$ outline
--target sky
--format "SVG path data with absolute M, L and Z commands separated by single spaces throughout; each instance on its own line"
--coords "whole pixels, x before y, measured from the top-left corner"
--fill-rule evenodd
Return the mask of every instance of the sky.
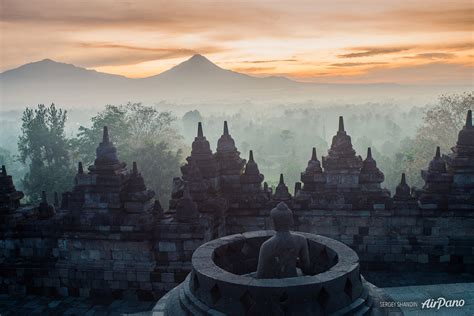
M 137 78 L 155 75 L 187 59 L 195 53 L 202 54 L 221 67 L 256 76 L 284 76 L 295 80 L 313 82 L 358 83 L 389 82 L 411 84 L 474 84 L 473 62 L 474 58 L 474 0 L 419 0 L 413 1 L 395 0 L 326 0 L 241 0 L 237 1 L 181 0 L 168 1 L 152 0 L 133 1 L 129 0 L 0 0 L 0 71 L 11 69 L 26 63 L 47 58 L 103 72 Z

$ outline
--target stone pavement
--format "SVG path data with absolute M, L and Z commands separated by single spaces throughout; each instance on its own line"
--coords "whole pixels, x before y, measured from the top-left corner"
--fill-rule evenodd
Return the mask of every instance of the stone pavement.
M 446 284 L 398 287 L 384 288 L 384 291 L 391 296 L 396 304 L 403 304 L 400 306 L 405 316 L 443 315 L 450 316 L 454 315 L 465 316 L 463 315 L 470 316 L 474 315 L 474 283 L 455 283 L 451 284 Z M 438 300 L 438 298 L 443 298 L 447 300 L 464 300 L 465 302 L 464 307 L 440 307 L 438 310 L 436 307 L 428 309 L 426 308 L 422 308 L 422 303 L 429 299 Z
M 474 315 L 474 274 L 458 274 L 435 272 L 414 272 L 374 271 L 372 272 L 363 272 L 364 277 L 370 282 L 383 289 L 397 302 L 417 302 L 417 308 L 401 308 L 406 315 Z M 25 296 L 13 296 L 5 294 L 0 294 L 0 315 L 81 315 L 122 315 L 133 314 L 137 316 L 153 315 L 152 310 L 156 302 L 95 299 L 88 299 L 79 297 L 55 298 L 29 295 Z M 465 299 L 465 304 L 463 308 L 441 308 L 440 310 L 428 309 L 421 310 L 421 303 L 430 298 L 437 299 L 441 297 L 448 299 Z
M 413 272 L 395 271 L 373 271 L 369 272 L 363 272 L 364 277 L 370 282 L 383 289 L 396 302 L 405 305 L 400 307 L 405 315 L 411 316 L 420 315 L 474 315 L 474 275 L 469 273 L 456 273 L 421 271 Z M 440 297 L 451 299 L 465 299 L 465 305 L 461 308 L 422 309 L 421 304 L 429 298 L 436 300 Z
M 13 296 L 4 294 L 0 294 L 0 316 L 15 315 L 59 315 L 96 316 L 121 315 L 141 312 L 151 310 L 156 303 L 155 301 L 150 302 L 136 301 L 88 299 L 79 297 L 59 298 L 55 298 L 29 295 L 27 296 Z
M 362 271 L 362 274 L 366 280 L 380 288 L 428 285 L 433 285 L 457 283 L 474 283 L 474 274 L 468 273 L 452 273 L 444 272 L 422 271 Z

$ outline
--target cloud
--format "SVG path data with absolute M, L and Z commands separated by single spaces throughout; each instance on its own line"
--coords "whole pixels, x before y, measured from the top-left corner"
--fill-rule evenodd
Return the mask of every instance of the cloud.
M 359 30 L 373 30 L 393 33 L 409 32 L 406 34 L 417 32 L 434 32 L 438 31 L 447 32 L 472 32 L 472 20 L 474 13 L 474 8 L 471 0 L 436 1 L 438 0 L 426 1 L 422 0 L 407 2 L 409 1 L 383 1 L 383 0 L 364 5 L 357 1 L 359 7 L 352 10 L 340 10 L 340 12 L 333 12 L 325 17 L 346 26 L 359 24 Z
M 428 49 L 442 49 L 452 51 L 462 51 L 474 49 L 474 42 L 470 41 L 466 41 L 468 42 L 462 42 L 446 43 L 440 44 L 428 45 L 422 46 L 423 48 Z
M 249 63 L 253 64 L 270 63 L 287 62 L 297 62 L 300 60 L 296 59 L 270 59 L 268 60 L 254 60 L 240 61 L 240 63 Z
M 353 75 L 338 75 L 333 73 L 325 76 L 319 76 L 315 73 L 313 77 L 306 77 L 304 81 L 319 82 L 348 83 L 390 83 L 413 84 L 432 84 L 437 85 L 441 84 L 456 85 L 472 85 L 472 74 L 474 70 L 473 66 L 468 64 L 464 64 L 440 62 L 434 62 L 420 65 L 404 65 L 390 68 L 376 67 L 368 69 L 363 73 L 357 73 Z
M 470 50 L 474 48 L 474 43 L 470 42 L 456 42 L 452 43 L 445 43 L 441 44 L 435 43 L 431 44 L 391 46 L 382 46 L 360 47 L 351 47 L 345 49 L 354 52 L 336 55 L 339 58 L 353 58 L 370 57 L 380 55 L 384 55 L 410 51 L 421 52 L 415 55 L 402 57 L 409 59 L 447 59 L 456 57 L 455 54 L 446 52 L 447 51 L 451 52 Z M 443 50 L 444 52 L 431 52 L 428 50 Z
M 387 54 L 396 53 L 409 50 L 412 47 L 362 47 L 358 48 L 352 48 L 352 50 L 355 50 L 359 52 L 356 52 L 338 55 L 339 58 L 351 58 L 366 57 L 378 55 L 382 55 Z
M 355 67 L 366 66 L 370 66 L 385 65 L 389 63 L 385 62 L 362 62 L 358 63 L 354 62 L 355 63 L 348 62 L 350 63 L 334 63 L 329 66 L 338 67 Z
M 236 35 L 246 30 L 255 30 L 263 23 L 269 23 L 273 20 L 277 20 L 276 12 L 269 6 L 261 5 L 257 3 L 235 4 L 216 1 L 200 1 L 199 3 L 184 1 L 151 0 L 133 1 L 94 0 L 68 1 L 44 0 L 40 1 L 18 0 L 2 0 L 2 14 L 0 19 L 7 22 L 33 24 L 37 26 L 54 25 L 77 29 L 89 28 L 139 30 L 146 31 L 165 32 L 171 34 L 198 33 L 202 32 L 219 33 L 234 30 Z M 279 26 L 275 24 L 273 29 L 269 28 L 259 29 L 265 33 L 272 32 Z
M 251 73 L 251 74 L 255 73 L 259 73 L 268 74 L 274 72 L 272 71 L 276 69 L 276 67 L 233 67 L 232 70 L 237 72 L 244 73 Z
M 193 33 L 205 33 L 210 37 L 230 40 L 263 36 L 276 37 L 323 36 L 329 33 L 363 32 L 368 30 L 400 33 L 407 30 L 456 31 L 472 31 L 473 6 L 468 0 L 455 0 L 448 2 L 440 0 L 421 0 L 403 3 L 387 0 L 376 1 L 362 0 L 356 2 L 346 1 L 340 3 L 314 0 L 282 1 L 248 1 L 244 0 L 228 1 L 209 0 L 189 1 L 143 0 L 139 1 L 107 0 L 86 0 L 70 1 L 44 0 L 40 1 L 22 0 L 1 0 L 2 12 L 0 19 L 12 23 L 26 23 L 38 26 L 49 25 L 58 25 L 74 28 L 110 28 L 137 29 L 178 34 Z
M 190 49 L 170 48 L 163 48 L 147 47 L 127 45 L 108 43 L 98 42 L 100 43 L 78 43 L 77 45 L 81 47 L 90 48 L 97 48 L 116 49 L 120 49 L 138 51 L 155 52 L 162 53 L 166 55 L 170 54 L 179 57 L 181 57 L 183 53 L 187 55 L 196 53 L 195 51 Z
M 406 56 L 402 58 L 411 59 L 424 59 L 429 60 L 448 59 L 452 59 L 456 57 L 456 55 L 451 53 L 439 53 L 434 52 L 430 53 L 420 53 L 413 56 Z
M 408 9 L 397 10 L 387 13 L 386 18 L 393 20 L 405 21 L 409 24 L 416 24 L 421 26 L 424 28 L 428 28 L 433 29 L 438 28 L 444 31 L 472 31 L 472 24 L 474 13 L 474 9 L 472 2 L 469 4 L 458 4 L 453 1 L 452 5 L 456 7 L 443 8 L 442 6 L 438 7 Z
M 81 65 L 86 67 L 105 66 L 127 65 L 156 60 L 164 60 L 178 58 L 188 57 L 195 54 L 210 54 L 224 51 L 224 48 L 210 46 L 208 47 L 201 47 L 193 49 L 169 47 L 150 47 L 127 45 L 102 42 L 97 42 L 93 43 L 77 43 L 75 46 L 86 49 L 86 53 L 76 61 Z

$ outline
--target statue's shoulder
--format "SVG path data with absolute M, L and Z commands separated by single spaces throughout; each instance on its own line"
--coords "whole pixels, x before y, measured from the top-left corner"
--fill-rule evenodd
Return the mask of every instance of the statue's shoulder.
M 275 239 L 276 238 L 272 237 L 263 242 L 261 246 L 261 250 L 265 248 L 269 248 L 272 247 L 275 241 Z
M 292 237 L 293 236 L 295 242 L 299 244 L 304 244 L 302 243 L 306 244 L 306 237 L 303 236 L 297 233 L 292 233 Z

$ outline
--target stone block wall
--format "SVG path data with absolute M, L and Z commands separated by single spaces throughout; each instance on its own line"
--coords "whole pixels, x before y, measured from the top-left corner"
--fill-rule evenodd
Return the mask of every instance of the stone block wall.
M 49 273 L 49 268 L 54 262 L 58 252 L 54 251 L 56 244 L 56 240 L 51 238 L 34 237 L 18 238 L 13 237 L 0 240 L 0 273 L 1 281 L 0 283 L 2 291 L 10 293 L 25 293 L 28 286 L 32 293 L 40 293 L 32 288 L 40 288 L 44 285 L 43 279 L 48 277 Z M 52 285 L 52 279 L 51 284 L 47 284 L 50 288 Z
M 155 240 L 153 250 L 156 263 L 151 276 L 151 283 L 153 288 L 154 294 L 160 297 L 183 281 L 191 270 L 191 258 L 194 250 L 204 243 L 215 238 L 218 234 L 219 225 L 215 218 L 211 216 L 205 216 L 200 219 L 200 221 L 191 223 L 182 223 L 171 221 L 172 220 L 162 222 L 155 232 Z
M 451 211 L 408 209 L 394 209 L 390 210 L 363 210 L 359 211 L 349 210 L 294 210 L 295 224 L 294 230 L 318 234 L 339 240 L 349 246 L 359 254 L 363 269 L 422 269 L 426 271 L 430 269 L 456 271 L 474 271 L 474 211 Z M 272 228 L 271 224 L 268 219 L 268 212 L 250 212 L 241 211 L 226 215 L 226 221 L 227 233 L 234 233 Z
M 56 239 L 37 237 L 6 239 L 0 245 L 2 256 L 0 265 L 1 287 L 2 291 L 10 293 L 73 296 L 92 296 L 109 297 L 117 299 L 154 299 L 152 292 L 151 275 L 155 265 L 154 255 L 152 249 L 153 243 L 149 240 L 125 241 L 118 238 L 89 235 L 90 236 L 66 235 Z
M 5 293 L 74 296 L 98 296 L 125 299 L 153 300 L 160 297 L 185 279 L 191 268 L 191 258 L 195 249 L 205 242 L 226 235 L 272 228 L 268 210 L 230 210 L 225 214 L 202 214 L 199 220 L 188 223 L 177 222 L 171 217 L 162 219 L 145 229 L 135 227 L 98 225 L 79 231 L 71 230 L 72 226 L 59 226 L 54 221 L 29 219 L 2 226 L 0 233 L 0 291 Z M 323 235 L 341 241 L 356 251 L 360 258 L 362 269 L 421 269 L 425 270 L 435 269 L 474 272 L 474 211 L 459 210 L 451 211 L 408 209 L 384 210 L 294 210 L 295 230 Z
M 107 297 L 115 299 L 142 300 L 155 300 L 184 280 L 191 268 L 190 263 L 193 251 L 202 244 L 218 236 L 220 230 L 224 229 L 214 216 L 204 216 L 198 221 L 191 223 L 178 223 L 170 218 L 158 221 L 147 229 L 139 229 L 133 226 L 111 226 L 107 225 L 89 226 L 88 230 L 70 230 L 71 226 L 61 225 L 54 221 L 30 219 L 9 222 L 9 225 L 3 225 L 0 231 L 0 292 L 14 294 L 28 294 L 97 297 Z

